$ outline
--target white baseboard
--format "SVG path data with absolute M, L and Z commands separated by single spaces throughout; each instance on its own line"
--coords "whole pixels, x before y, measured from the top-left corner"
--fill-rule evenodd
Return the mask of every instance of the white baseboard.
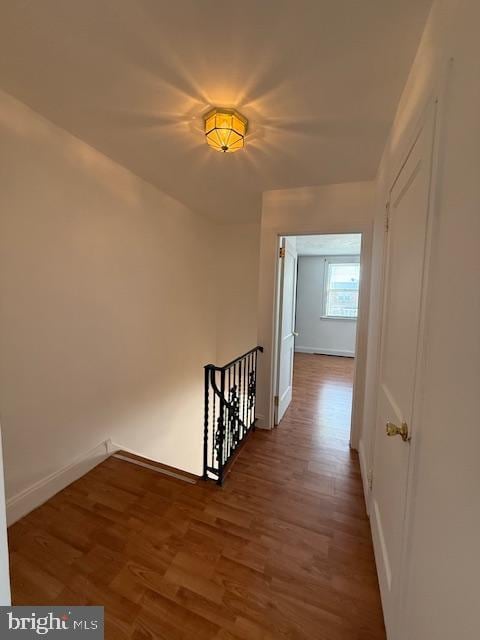
M 366 508 L 367 514 L 369 514 L 370 508 L 370 497 L 369 474 L 369 468 L 368 470 L 363 440 L 360 440 L 358 450 L 361 475 L 363 486 Z
M 197 480 L 192 478 L 185 475 L 171 471 L 168 469 L 164 469 L 149 463 L 129 457 L 119 453 L 114 453 L 113 457 L 124 461 L 153 471 L 157 473 L 171 477 L 190 484 L 196 484 Z
M 319 348 L 309 347 L 295 346 L 295 352 L 304 353 L 314 354 L 327 355 L 347 357 L 355 357 L 355 352 L 346 350 L 325 349 Z
M 106 440 L 87 452 L 79 456 L 69 464 L 35 483 L 7 500 L 7 525 L 9 526 L 48 500 L 60 491 L 102 462 L 113 453 L 114 449 L 110 440 Z
M 182 473 L 194 475 L 199 479 L 201 475 L 184 469 L 178 468 L 178 473 L 157 467 L 146 462 L 146 460 L 151 460 L 152 462 L 156 462 L 161 465 L 165 463 L 157 459 L 149 457 L 147 458 L 143 452 L 139 452 L 131 448 L 118 444 L 120 443 L 111 442 L 113 457 L 144 467 L 162 474 L 176 478 L 191 484 L 196 484 L 196 480 L 180 474 Z M 118 453 L 120 451 L 144 458 L 145 461 L 134 460 Z

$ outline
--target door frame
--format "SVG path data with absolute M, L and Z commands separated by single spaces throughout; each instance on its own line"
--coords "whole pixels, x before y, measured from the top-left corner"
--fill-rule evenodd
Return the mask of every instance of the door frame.
M 280 336 L 281 316 L 281 306 L 283 303 L 283 282 L 281 268 L 282 265 L 280 255 L 282 248 L 286 250 L 286 242 L 284 247 L 283 239 L 297 236 L 279 236 L 279 248 L 278 253 L 279 257 L 277 261 L 277 282 L 275 306 L 276 310 L 274 332 L 275 345 L 274 354 L 274 365 L 273 376 L 274 392 L 273 423 L 276 426 L 278 407 L 275 403 L 280 379 L 280 374 L 279 359 L 282 341 Z M 298 253 L 297 255 L 295 269 L 294 309 L 294 325 L 293 330 L 295 333 L 296 325 L 297 289 L 298 275 Z
M 350 430 L 350 446 L 357 450 L 355 430 L 359 430 L 357 416 L 362 416 L 364 389 L 358 389 L 356 372 L 359 362 L 358 340 L 362 332 L 367 337 L 368 327 L 368 313 L 370 274 L 369 268 L 370 264 L 370 252 L 367 257 L 363 254 L 366 252 L 365 231 L 354 230 L 348 231 L 343 231 L 332 232 L 293 232 L 276 234 L 275 281 L 275 290 L 273 314 L 273 322 L 272 373 L 269 400 L 272 423 L 270 428 L 274 428 L 275 404 L 275 398 L 278 375 L 278 361 L 279 339 L 281 287 L 281 266 L 280 249 L 282 245 L 282 238 L 310 235 L 342 235 L 357 234 L 361 236 L 360 263 L 361 274 L 365 268 L 367 272 L 366 277 L 360 278 L 358 313 L 356 325 L 355 353 L 354 362 L 354 377 L 352 395 L 352 406 Z M 361 356 L 360 362 L 364 363 L 366 359 L 366 353 Z M 297 278 L 298 276 L 298 261 L 297 263 Z M 297 302 L 296 298 L 295 307 Z

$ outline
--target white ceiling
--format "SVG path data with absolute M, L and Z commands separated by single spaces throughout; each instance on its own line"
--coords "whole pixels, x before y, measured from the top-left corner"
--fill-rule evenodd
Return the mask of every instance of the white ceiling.
M 259 214 L 263 190 L 372 179 L 432 0 L 151 0 L 0 0 L 0 87 L 195 210 L 222 220 L 252 220 Z M 249 118 L 250 131 L 246 151 L 223 155 L 206 147 L 201 129 L 203 115 L 211 105 L 235 106 Z
M 361 250 L 361 234 L 331 234 L 329 235 L 322 235 L 300 236 L 296 236 L 296 246 L 298 255 L 304 256 L 313 255 L 327 256 L 330 255 L 339 255 L 348 256 L 359 255 Z

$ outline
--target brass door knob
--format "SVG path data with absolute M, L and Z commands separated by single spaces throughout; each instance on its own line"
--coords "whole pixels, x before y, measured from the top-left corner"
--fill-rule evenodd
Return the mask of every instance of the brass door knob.
M 401 427 L 391 422 L 387 422 L 386 426 L 386 430 L 387 436 L 393 436 L 400 435 L 403 441 L 409 441 L 409 432 L 408 427 L 406 422 L 402 423 Z

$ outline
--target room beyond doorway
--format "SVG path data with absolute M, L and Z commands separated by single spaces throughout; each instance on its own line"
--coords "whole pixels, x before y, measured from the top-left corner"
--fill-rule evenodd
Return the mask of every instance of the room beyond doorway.
M 277 302 L 275 399 L 274 424 L 279 425 L 292 399 L 295 354 L 309 354 L 313 356 L 339 356 L 354 359 L 355 355 L 360 288 L 361 233 L 345 234 L 322 234 L 279 237 L 279 257 Z

